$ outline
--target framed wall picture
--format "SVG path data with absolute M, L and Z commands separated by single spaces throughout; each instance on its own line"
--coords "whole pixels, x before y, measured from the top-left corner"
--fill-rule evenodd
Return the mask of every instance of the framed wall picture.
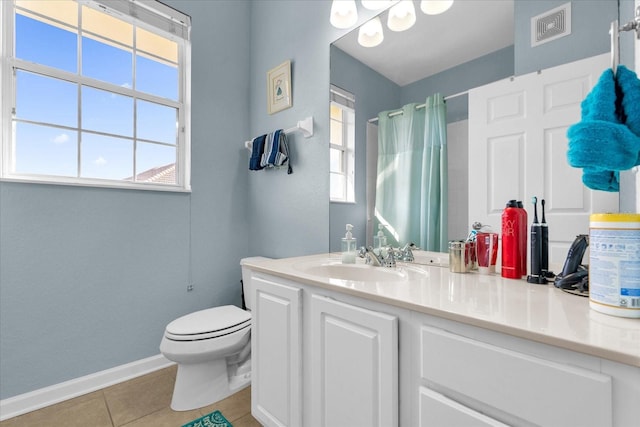
M 292 107 L 291 84 L 291 64 L 290 60 L 288 60 L 267 72 L 267 91 L 268 113 L 273 114 L 279 111 Z

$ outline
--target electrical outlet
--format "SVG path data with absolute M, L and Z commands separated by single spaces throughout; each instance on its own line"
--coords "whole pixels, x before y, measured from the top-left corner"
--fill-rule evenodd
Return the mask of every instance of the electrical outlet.
M 188 284 L 187 287 L 187 291 L 189 292 L 194 290 L 194 285 L 192 284 Z

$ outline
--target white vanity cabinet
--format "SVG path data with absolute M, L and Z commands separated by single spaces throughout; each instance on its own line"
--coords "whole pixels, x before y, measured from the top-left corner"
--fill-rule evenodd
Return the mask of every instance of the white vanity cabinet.
M 640 418 L 640 367 L 638 363 L 640 352 L 640 323 L 591 312 L 583 299 L 549 288 L 464 274 L 465 284 L 459 289 L 452 285 L 459 277 L 430 266 L 428 279 L 409 283 L 348 281 L 340 285 L 298 274 L 289 260 L 264 261 L 250 272 L 254 287 L 252 346 L 252 413 L 264 426 L 319 427 L 406 427 L 481 426 L 636 427 Z M 507 312 L 499 305 L 477 308 L 482 301 L 494 302 L 499 299 L 507 306 L 517 305 L 521 309 Z M 294 260 L 299 263 L 316 259 L 312 256 Z M 528 315 L 519 316 L 523 306 Z
M 356 299 L 345 297 L 348 302 L 338 300 L 333 293 L 261 273 L 251 272 L 254 296 L 252 343 L 252 414 L 263 426 L 320 427 L 398 427 L 398 320 L 396 316 L 361 307 Z
M 311 354 L 309 364 L 311 371 L 310 391 L 311 401 L 310 413 L 312 426 L 325 427 L 349 426 L 354 427 L 394 427 L 398 425 L 398 321 L 397 317 L 342 302 L 322 295 L 312 294 L 310 298 L 310 333 L 306 335 L 311 341 Z
M 251 273 L 253 286 L 252 333 L 252 389 L 251 394 L 253 415 L 262 425 L 271 427 L 302 426 L 302 413 L 301 395 L 302 391 L 302 311 L 302 290 L 291 283 L 259 274 Z

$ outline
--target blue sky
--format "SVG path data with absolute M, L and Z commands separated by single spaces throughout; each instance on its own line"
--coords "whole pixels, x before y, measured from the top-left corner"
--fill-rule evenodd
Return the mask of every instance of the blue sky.
M 74 177 L 78 173 L 77 160 L 80 146 L 81 177 L 122 180 L 133 175 L 134 125 L 134 105 L 136 110 L 137 137 L 154 141 L 175 144 L 176 138 L 176 109 L 87 86 L 79 87 L 74 83 L 19 70 L 17 76 L 16 119 L 40 122 L 36 124 L 17 122 L 16 127 L 16 171 Z M 49 66 L 74 74 L 78 74 L 77 34 L 16 13 L 16 57 Z M 134 86 L 133 66 L 134 58 L 132 52 L 86 37 L 82 37 L 82 75 L 130 89 Z M 136 90 L 173 100 L 178 99 L 178 73 L 176 67 L 138 55 L 136 60 Z M 137 173 L 176 161 L 176 147 L 143 142 L 137 142 Z M 108 137 L 90 131 L 114 134 Z M 82 131 L 77 131 L 80 119 Z

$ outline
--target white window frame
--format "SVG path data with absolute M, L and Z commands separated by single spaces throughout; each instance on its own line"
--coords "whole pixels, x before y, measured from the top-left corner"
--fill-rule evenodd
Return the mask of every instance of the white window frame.
M 75 73 L 71 73 L 15 58 L 14 49 L 14 19 L 15 9 L 13 0 L 0 0 L 0 84 L 2 91 L 0 98 L 0 118 L 2 145 L 0 152 L 0 181 L 6 181 L 51 184 L 183 192 L 191 192 L 190 175 L 191 95 L 191 44 L 190 40 L 191 18 L 155 0 L 75 0 L 80 6 L 85 5 L 106 13 L 178 43 L 178 100 L 174 101 L 94 79 Z M 15 127 L 13 123 L 16 98 L 16 70 L 22 70 L 93 87 L 146 101 L 158 103 L 176 108 L 178 113 L 177 151 L 176 166 L 176 183 L 172 185 L 142 182 L 90 178 L 14 173 L 12 164 L 15 160 L 13 156 Z M 144 171 L 135 171 L 134 177 L 138 174 Z
M 356 203 L 355 196 L 355 99 L 354 95 L 336 86 L 331 85 L 330 94 L 330 106 L 334 105 L 339 107 L 342 111 L 342 139 L 341 144 L 335 144 L 334 141 L 330 141 L 330 150 L 334 149 L 339 150 L 343 153 L 342 158 L 342 173 L 330 171 L 330 174 L 336 174 L 344 176 L 344 183 L 343 194 L 346 196 L 342 198 L 330 193 L 330 201 L 342 203 Z

